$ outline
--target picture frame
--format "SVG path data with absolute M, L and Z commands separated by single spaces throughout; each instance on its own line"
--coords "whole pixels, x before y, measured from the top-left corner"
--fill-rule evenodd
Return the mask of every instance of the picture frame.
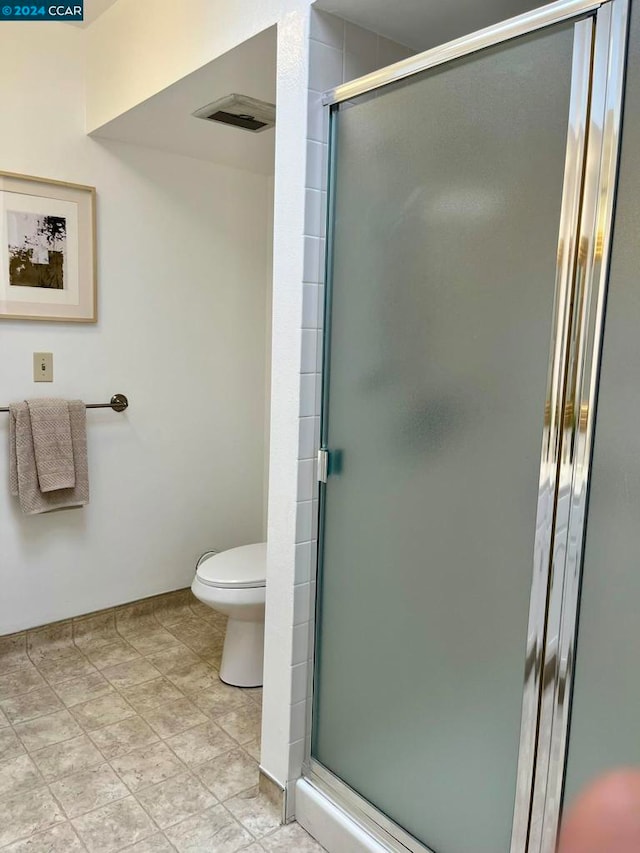
M 97 322 L 96 195 L 95 187 L 0 171 L 0 319 L 93 323 Z

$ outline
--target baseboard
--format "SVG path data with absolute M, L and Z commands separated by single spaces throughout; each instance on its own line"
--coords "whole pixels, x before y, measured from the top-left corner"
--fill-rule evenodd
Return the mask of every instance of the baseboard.
M 0 633 L 0 639 L 14 639 L 28 635 L 55 629 L 62 630 L 62 626 L 76 625 L 80 628 L 91 620 L 100 617 L 106 617 L 112 615 L 116 618 L 121 617 L 126 617 L 127 612 L 146 612 L 150 613 L 187 605 L 199 606 L 199 601 L 192 595 L 190 587 L 160 593 L 111 606 L 98 610 L 67 617 L 61 620 L 40 624 L 11 633 Z
M 285 789 L 266 771 L 261 766 L 259 769 L 259 791 L 266 796 L 266 798 L 278 808 L 281 816 L 281 822 L 285 824 L 286 806 L 286 802 Z
M 381 843 L 367 832 L 360 824 L 355 821 L 306 779 L 302 778 L 296 783 L 296 821 L 330 853 L 390 853 L 391 849 Z

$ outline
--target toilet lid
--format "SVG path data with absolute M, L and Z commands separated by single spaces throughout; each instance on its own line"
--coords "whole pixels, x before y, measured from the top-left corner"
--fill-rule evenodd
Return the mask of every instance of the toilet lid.
M 259 543 L 239 547 L 209 556 L 202 561 L 197 569 L 196 576 L 204 584 L 215 587 L 228 588 L 249 588 L 264 587 L 266 583 L 266 543 Z

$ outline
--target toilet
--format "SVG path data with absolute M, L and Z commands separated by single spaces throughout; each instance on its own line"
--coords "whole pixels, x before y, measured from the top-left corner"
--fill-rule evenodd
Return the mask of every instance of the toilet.
M 198 564 L 191 589 L 196 598 L 213 609 L 228 616 L 220 673 L 221 680 L 227 684 L 239 687 L 261 687 L 263 679 L 265 592 L 266 580 L 266 542 L 238 547 L 203 557 Z

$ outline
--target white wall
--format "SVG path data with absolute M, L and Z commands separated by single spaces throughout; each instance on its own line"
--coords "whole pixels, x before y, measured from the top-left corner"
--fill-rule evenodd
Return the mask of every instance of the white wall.
M 266 295 L 267 291 L 269 178 L 140 147 L 85 137 L 85 31 L 55 23 L 4 24 L 0 33 L 0 169 L 95 185 L 98 193 L 99 322 L 96 327 L 0 320 L 0 405 L 15 399 L 48 394 L 105 402 L 115 391 L 129 395 L 130 409 L 125 415 L 99 410 L 87 413 L 92 503 L 85 509 L 24 518 L 0 485 L 0 635 L 190 584 L 196 557 L 208 547 L 226 548 L 263 537 Z M 55 380 L 51 386 L 32 385 L 31 352 L 53 351 Z M 0 443 L 7 444 L 7 415 L 0 417 Z M 0 453 L 0 484 L 6 484 L 6 453 Z

